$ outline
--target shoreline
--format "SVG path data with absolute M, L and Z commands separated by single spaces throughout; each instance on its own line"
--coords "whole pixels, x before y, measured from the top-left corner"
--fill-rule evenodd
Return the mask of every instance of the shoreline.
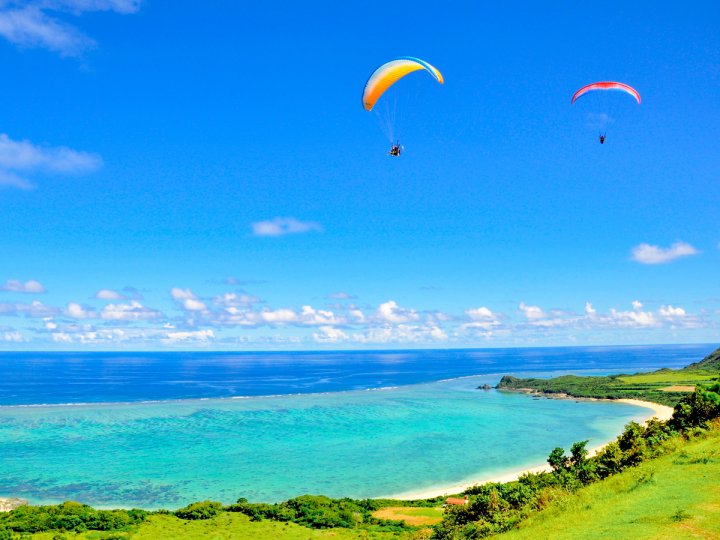
M 550 472 L 552 470 L 549 464 L 545 463 L 529 467 L 511 469 L 503 472 L 470 478 L 450 485 L 431 487 L 414 491 L 408 491 L 384 497 L 376 497 L 400 500 L 414 500 L 448 496 L 460 493 L 473 486 L 488 483 L 503 483 L 515 481 L 521 476 L 528 473 Z M 653 418 L 663 421 L 670 419 L 673 413 L 672 407 L 635 399 L 618 399 L 616 400 L 591 398 L 587 400 L 617 403 L 622 403 L 648 409 L 652 412 L 640 422 L 644 425 Z M 594 456 L 601 452 L 607 445 L 615 440 L 614 438 L 600 445 L 588 449 L 588 457 Z M 551 399 L 577 399 L 571 397 L 545 396 Z

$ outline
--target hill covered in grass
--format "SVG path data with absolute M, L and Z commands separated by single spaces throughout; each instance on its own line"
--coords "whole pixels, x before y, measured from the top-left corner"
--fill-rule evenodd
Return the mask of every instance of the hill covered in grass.
M 545 538 L 564 539 L 592 538 L 598 540 L 615 540 L 619 538 L 664 538 L 673 539 L 720 538 L 720 486 L 716 481 L 720 476 L 720 429 L 714 429 L 702 437 L 688 441 L 677 440 L 675 449 L 669 454 L 647 462 L 603 481 L 584 488 L 574 494 L 558 498 L 543 510 L 521 523 L 517 529 L 497 536 L 503 540 L 515 540 Z
M 650 373 L 624 374 L 605 376 L 582 376 L 568 375 L 550 379 L 534 378 L 519 378 L 511 376 L 504 376 L 496 387 L 500 390 L 515 391 L 581 398 L 614 399 L 639 399 L 674 407 L 683 397 L 692 392 L 697 384 L 708 384 L 720 376 L 720 348 L 702 360 L 681 369 L 675 370 L 665 368 Z

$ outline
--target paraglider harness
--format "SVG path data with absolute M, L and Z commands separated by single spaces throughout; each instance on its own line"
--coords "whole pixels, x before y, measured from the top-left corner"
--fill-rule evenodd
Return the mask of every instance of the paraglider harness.
M 604 144 L 606 138 L 606 134 L 600 134 L 599 136 L 599 140 L 600 144 Z
M 397 141 L 397 143 L 393 145 L 391 145 L 391 150 L 387 153 L 391 156 L 397 157 L 401 155 L 401 147 L 399 141 Z

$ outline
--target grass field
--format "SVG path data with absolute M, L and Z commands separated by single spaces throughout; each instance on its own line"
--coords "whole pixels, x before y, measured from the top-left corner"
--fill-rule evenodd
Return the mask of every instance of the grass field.
M 720 430 L 716 429 L 705 438 L 682 444 L 675 452 L 655 460 L 649 461 L 557 501 L 538 514 L 522 523 L 520 529 L 500 535 L 501 540 L 535 539 L 539 538 L 613 540 L 622 538 L 643 539 L 720 539 Z
M 132 532 L 113 532 L 61 533 L 55 532 L 39 533 L 26 537 L 35 540 L 53 540 L 59 538 L 70 540 L 100 540 L 110 538 L 114 539 L 144 540 L 317 540 L 409 540 L 413 533 L 374 532 L 369 530 L 336 528 L 330 529 L 311 529 L 296 524 L 267 521 L 253 522 L 244 514 L 225 512 L 210 520 L 187 521 L 168 515 L 154 515 Z
M 693 386 L 698 383 L 707 383 L 718 376 L 718 372 L 702 371 L 664 370 L 657 372 L 624 376 L 618 377 L 618 380 L 629 385 L 637 384 L 658 385 L 688 385 Z

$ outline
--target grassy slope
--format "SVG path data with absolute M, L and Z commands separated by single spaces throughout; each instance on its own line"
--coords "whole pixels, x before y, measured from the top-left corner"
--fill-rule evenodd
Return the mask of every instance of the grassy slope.
M 693 387 L 698 383 L 707 383 L 717 378 L 720 367 L 720 348 L 701 361 L 679 370 L 662 369 L 654 372 L 630 375 L 616 375 L 603 377 L 591 376 L 563 376 L 550 379 L 520 379 L 512 377 L 504 377 L 498 386 L 499 389 L 509 390 L 528 389 L 549 394 L 567 394 L 574 397 L 619 399 L 623 398 L 640 399 L 671 406 L 675 405 L 687 392 L 666 391 L 670 386 L 686 386 Z
M 648 462 L 581 490 L 577 493 L 550 505 L 547 509 L 522 523 L 521 528 L 499 536 L 503 540 L 535 539 L 539 538 L 570 539 L 586 538 L 614 540 L 620 538 L 647 539 L 720 538 L 720 485 L 717 480 L 720 476 L 720 429 L 716 428 L 704 439 L 683 443 L 671 454 Z
M 140 540 L 232 540 L 324 540 L 400 540 L 408 538 L 410 534 L 399 534 L 387 532 L 381 533 L 356 529 L 345 529 L 339 528 L 318 530 L 308 528 L 292 523 L 284 523 L 269 521 L 251 522 L 249 518 L 242 514 L 225 512 L 209 520 L 186 521 L 169 515 L 154 515 L 131 533 L 114 532 L 110 533 L 92 532 L 78 534 L 64 533 L 66 540 L 99 540 L 109 536 Z M 39 533 L 32 536 L 32 540 L 52 540 L 57 531 L 46 533 Z

